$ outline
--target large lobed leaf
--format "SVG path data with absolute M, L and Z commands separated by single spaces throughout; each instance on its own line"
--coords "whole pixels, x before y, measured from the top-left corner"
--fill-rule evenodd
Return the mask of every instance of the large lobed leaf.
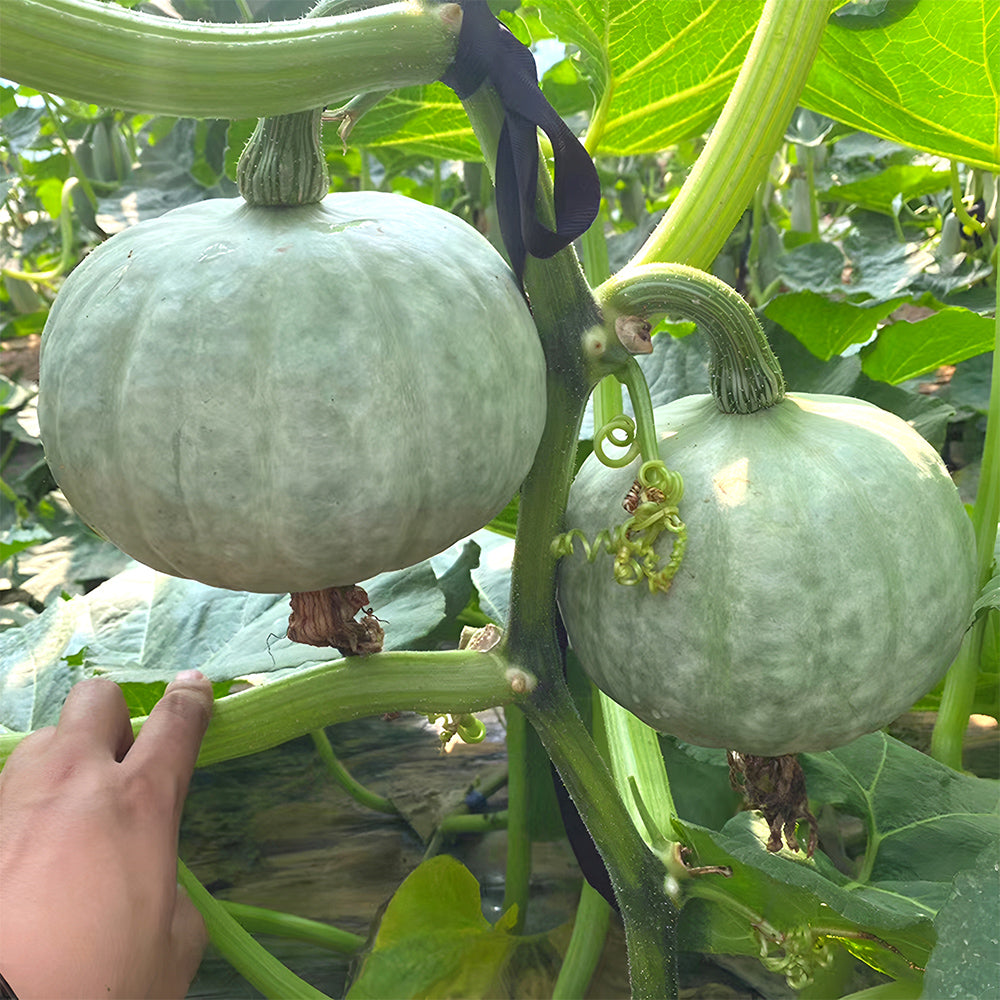
M 988 0 L 954 0 L 926 3 L 897 0 L 874 8 L 883 15 L 867 17 L 840 10 L 832 16 L 802 98 L 804 106 L 846 124 L 903 144 L 993 171 L 1000 168 L 997 122 L 1000 115 L 1000 7 Z M 762 0 L 672 0 L 668 4 L 635 0 L 540 0 L 523 6 L 525 13 L 537 13 L 546 27 L 562 41 L 579 49 L 579 67 L 593 91 L 595 109 L 605 102 L 596 151 L 603 155 L 632 155 L 655 152 L 705 132 L 718 115 L 745 58 L 763 6 Z M 441 84 L 396 92 L 358 123 L 352 141 L 367 147 L 393 146 L 412 153 L 475 160 L 481 155 L 457 97 Z
M 339 652 L 294 643 L 284 638 L 289 611 L 288 596 L 225 590 L 161 574 L 135 563 L 88 594 L 57 602 L 29 624 L 0 633 L 0 729 L 25 732 L 54 723 L 71 686 L 86 676 L 102 675 L 121 683 L 164 683 L 182 669 L 198 668 L 215 683 L 259 673 L 295 670 L 339 658 Z M 386 650 L 410 648 L 446 618 L 445 566 L 440 583 L 429 561 L 404 570 L 382 574 L 364 585 L 378 617 L 386 622 Z M 455 563 L 469 579 L 464 550 L 456 552 Z
M 897 0 L 886 5 L 883 16 L 868 18 L 835 13 L 821 43 L 820 53 L 807 83 L 802 101 L 807 107 L 849 125 L 918 149 L 940 154 L 990 171 L 1000 168 L 1000 140 L 997 129 L 1000 100 L 1000 6 L 990 0 L 953 0 L 929 3 Z
M 895 977 L 911 978 L 929 962 L 952 967 L 959 953 L 972 960 L 963 928 L 971 919 L 990 920 L 994 904 L 984 889 L 998 860 L 999 782 L 962 775 L 882 733 L 874 733 L 835 750 L 801 757 L 811 799 L 862 819 L 868 838 L 856 876 L 845 875 L 820 851 L 812 861 L 786 850 L 773 854 L 766 851 L 768 827 L 757 814 L 739 813 L 718 832 L 682 823 L 678 828 L 684 841 L 696 851 L 699 864 L 732 866 L 731 879 L 703 875 L 692 891 L 694 902 L 684 909 L 687 944 L 707 950 L 758 953 L 762 921 L 774 929 L 771 950 L 793 949 L 801 934 L 838 941 L 863 961 Z M 989 945 L 981 933 L 975 949 Z

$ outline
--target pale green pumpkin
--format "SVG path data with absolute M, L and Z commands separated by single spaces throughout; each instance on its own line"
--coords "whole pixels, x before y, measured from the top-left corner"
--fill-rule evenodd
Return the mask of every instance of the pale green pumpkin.
M 332 194 L 319 204 L 290 208 L 249 207 L 241 199 L 202 201 L 127 230 L 97 248 L 68 278 L 58 296 L 42 340 L 39 419 L 48 462 L 60 487 L 83 519 L 133 557 L 159 570 L 221 587 L 267 592 L 302 591 L 355 583 L 380 572 L 415 564 L 482 526 L 509 501 L 532 462 L 545 418 L 545 363 L 530 312 L 507 265 L 486 239 L 455 216 L 402 197 L 380 193 Z
M 624 586 L 614 582 L 608 557 L 589 564 L 578 551 L 560 564 L 559 604 L 573 649 L 596 686 L 648 724 L 691 743 L 764 756 L 832 748 L 888 724 L 939 681 L 957 652 L 969 620 L 975 592 L 974 532 L 953 483 L 934 449 L 904 421 L 861 400 L 836 396 L 789 394 L 781 403 L 747 414 L 721 413 L 710 395 L 683 398 L 654 412 L 662 459 L 685 479 L 680 514 L 688 528 L 688 547 L 668 593 L 651 593 L 646 585 Z M 591 455 L 572 486 L 565 527 L 582 529 L 588 538 L 626 518 L 620 505 L 639 468 L 609 469 Z M 671 535 L 664 533 L 656 547 L 669 553 Z

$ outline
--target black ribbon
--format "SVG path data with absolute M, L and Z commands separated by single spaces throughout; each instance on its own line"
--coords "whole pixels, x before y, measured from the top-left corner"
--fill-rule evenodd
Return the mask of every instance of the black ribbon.
M 534 57 L 491 12 L 486 0 L 460 0 L 463 16 L 456 57 L 441 80 L 462 99 L 471 95 L 488 79 L 497 91 L 504 110 L 504 121 L 499 138 L 495 176 L 496 198 L 501 235 L 516 277 L 522 282 L 526 256 L 549 258 L 586 231 L 597 216 L 601 194 L 596 169 L 587 151 L 547 101 L 538 86 Z M 551 231 L 538 220 L 535 210 L 538 172 L 538 146 L 536 129 L 541 127 L 552 143 L 555 165 L 554 198 L 556 229 Z
M 0 997 L 3 1000 L 18 1000 L 17 996 L 14 991 L 9 985 L 2 975 L 0 973 Z

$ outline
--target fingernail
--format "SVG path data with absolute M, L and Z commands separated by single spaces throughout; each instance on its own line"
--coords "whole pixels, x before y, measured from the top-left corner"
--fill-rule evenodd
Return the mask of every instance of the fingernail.
M 189 681 L 197 681 L 206 679 L 203 673 L 195 669 L 188 669 L 179 672 L 175 677 L 174 681 L 186 682 Z

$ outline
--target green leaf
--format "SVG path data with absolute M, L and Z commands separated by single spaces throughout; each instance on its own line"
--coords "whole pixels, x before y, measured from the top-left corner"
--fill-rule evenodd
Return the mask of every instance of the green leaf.
M 994 609 L 1000 609 L 1000 571 L 998 571 L 983 587 L 973 607 L 973 613 L 974 619 Z
M 129 714 L 131 718 L 148 716 L 163 695 L 167 686 L 167 681 L 157 681 L 152 683 L 132 682 L 122 682 L 119 686 L 125 699 Z M 232 685 L 230 681 L 212 684 L 214 699 L 222 698 L 229 694 Z
M 34 545 L 51 540 L 52 536 L 44 527 L 36 523 L 12 528 L 0 534 L 0 563 L 4 562 L 16 554 Z
M 945 307 L 930 317 L 910 323 L 903 321 L 894 323 L 881 331 L 876 342 L 862 350 L 863 370 L 871 378 L 895 384 L 925 373 L 945 364 L 953 364 L 990 350 L 995 340 L 995 323 L 993 319 L 959 307 Z
M 706 131 L 717 116 L 740 70 L 763 5 L 754 0 L 734 4 L 719 0 L 673 0 L 669 3 L 610 4 L 596 0 L 543 0 L 537 4 L 543 22 L 560 40 L 580 46 L 582 70 L 589 78 L 598 104 L 610 89 L 611 96 L 597 149 L 602 155 L 632 155 L 659 150 Z
M 950 186 L 950 172 L 930 165 L 896 164 L 867 178 L 829 187 L 822 192 L 825 198 L 844 201 L 869 210 L 892 216 L 898 215 L 900 198 L 905 202 L 946 189 Z
M 961 774 L 881 732 L 865 736 L 841 748 L 819 754 L 804 754 L 802 760 L 810 796 L 838 806 L 863 820 L 869 833 L 863 872 L 859 877 L 879 893 L 895 892 L 935 911 L 946 899 L 955 873 L 975 865 L 979 853 L 996 842 L 998 816 L 1000 812 L 1000 782 Z
M 925 978 L 924 996 L 957 998 L 973 1000 L 1000 995 L 1000 870 L 996 848 L 983 854 L 974 868 L 961 873 L 955 878 L 953 892 L 938 914 L 935 923 L 938 942 L 928 962 Z
M 493 927 L 482 914 L 480 886 L 473 875 L 459 862 L 444 854 L 423 862 L 403 881 L 384 912 L 373 947 L 348 994 L 348 1000 L 382 1000 L 386 997 L 405 998 L 436 998 L 491 995 L 517 943 L 508 930 L 512 913 L 507 914 Z
M 775 854 L 767 852 L 768 825 L 757 813 L 740 812 L 718 832 L 679 822 L 675 825 L 684 843 L 694 851 L 693 865 L 729 867 L 732 876 L 703 875 L 688 889 L 693 897 L 682 909 L 681 941 L 684 948 L 715 953 L 759 955 L 765 940 L 771 957 L 797 958 L 806 963 L 823 958 L 818 946 L 837 941 L 870 966 L 895 977 L 914 977 L 911 964 L 922 965 L 933 946 L 932 913 L 905 900 L 894 906 L 881 905 L 881 899 L 866 899 L 848 889 L 848 882 L 819 851 L 811 861 L 786 850 Z
M 451 90 L 439 82 L 425 86 L 405 88 L 388 95 L 358 121 L 347 140 L 351 145 L 374 150 L 389 147 L 408 155 L 467 161 L 481 161 L 482 153 L 462 104 Z
M 285 639 L 289 609 L 287 595 L 260 594 L 211 588 L 194 581 L 170 577 L 136 564 L 89 593 L 56 604 L 27 625 L 0 633 L 0 725 L 22 732 L 55 722 L 68 689 L 83 676 L 102 675 L 119 682 L 170 681 L 181 669 L 198 668 L 216 683 L 255 673 L 288 671 L 341 658 L 335 649 L 318 649 Z M 363 584 L 386 632 L 385 650 L 407 648 L 436 627 L 444 617 L 445 600 L 429 561 L 401 571 L 383 574 Z M 66 658 L 87 648 L 84 666 L 71 668 Z
M 891 313 L 905 298 L 896 298 L 881 302 L 873 300 L 859 304 L 844 300 L 836 301 L 812 291 L 805 291 L 780 295 L 768 302 L 764 310 L 766 316 L 790 332 L 816 356 L 825 360 L 840 354 L 850 345 L 867 341 L 875 331 L 877 325 Z
M 901 6 L 906 16 L 868 19 L 832 17 L 801 100 L 806 107 L 858 129 L 919 149 L 994 171 L 1000 169 L 1000 143 L 997 132 L 1000 103 L 997 68 L 1000 64 L 1000 7 L 991 0 L 952 0 L 948 2 L 920 2 Z
M 995 848 L 1000 794 L 999 782 L 962 775 L 880 732 L 824 753 L 801 755 L 811 802 L 830 804 L 862 820 L 869 840 L 855 877 L 839 872 L 821 851 L 810 861 L 785 849 L 775 854 L 767 852 L 768 826 L 757 813 L 739 813 L 718 832 L 679 823 L 678 828 L 686 843 L 696 851 L 699 865 L 732 865 L 733 877 L 694 884 L 691 890 L 697 899 L 686 930 L 688 944 L 701 948 L 754 953 L 763 919 L 794 943 L 796 931 L 837 939 L 859 959 L 896 978 L 914 976 L 912 965 L 923 966 L 934 941 L 931 920 L 950 897 L 955 874 L 977 865 L 980 853 Z

